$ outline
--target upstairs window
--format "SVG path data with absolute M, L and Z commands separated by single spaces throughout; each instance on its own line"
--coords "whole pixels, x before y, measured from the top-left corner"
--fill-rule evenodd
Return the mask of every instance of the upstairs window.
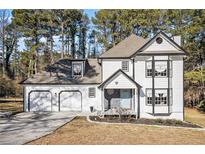
M 154 72 L 155 77 L 167 77 L 168 75 L 167 69 L 168 71 L 167 61 L 155 61 L 155 65 Z M 152 61 L 147 61 L 146 64 L 146 76 L 148 77 L 152 77 Z M 172 73 L 172 63 L 170 60 L 170 77 Z
M 155 61 L 155 76 L 160 77 L 166 77 L 167 75 L 167 61 Z
M 147 61 L 146 64 L 146 75 L 147 77 L 151 77 L 152 75 L 152 61 Z
M 93 87 L 91 88 L 89 88 L 89 93 L 88 91 L 89 94 L 90 99 L 91 98 L 95 98 L 95 88 Z
M 127 61 L 122 61 L 122 70 L 125 71 L 129 71 L 129 62 Z
M 72 76 L 75 77 L 82 77 L 83 75 L 83 63 L 81 62 L 73 62 L 72 65 Z

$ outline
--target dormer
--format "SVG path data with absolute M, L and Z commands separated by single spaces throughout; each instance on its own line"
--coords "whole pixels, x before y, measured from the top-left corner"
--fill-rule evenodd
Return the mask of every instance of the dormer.
M 80 78 L 84 76 L 85 64 L 84 62 L 86 61 L 72 61 L 72 78 Z

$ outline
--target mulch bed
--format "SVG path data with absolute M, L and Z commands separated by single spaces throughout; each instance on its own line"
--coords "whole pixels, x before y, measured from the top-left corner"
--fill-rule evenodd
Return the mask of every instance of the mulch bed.
M 104 118 L 97 116 L 89 116 L 90 120 L 100 122 L 117 123 L 126 123 L 141 124 L 154 125 L 169 126 L 184 127 L 199 128 L 203 128 L 203 127 L 193 124 L 189 122 L 184 122 L 179 120 L 169 119 L 163 120 L 165 119 L 148 119 L 142 118 L 138 119 L 137 120 L 135 116 L 122 116 L 120 119 L 119 116 L 115 116 L 111 115 L 113 116 L 104 116 Z

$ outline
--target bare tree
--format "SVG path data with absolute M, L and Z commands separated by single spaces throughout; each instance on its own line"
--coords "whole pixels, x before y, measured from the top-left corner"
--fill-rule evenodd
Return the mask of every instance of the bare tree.
M 2 74 L 4 78 L 5 75 L 5 45 L 6 31 L 6 27 L 9 23 L 9 15 L 8 10 L 2 9 L 4 10 L 0 10 L 0 41 L 2 53 L 2 66 L 3 64 L 2 69 Z

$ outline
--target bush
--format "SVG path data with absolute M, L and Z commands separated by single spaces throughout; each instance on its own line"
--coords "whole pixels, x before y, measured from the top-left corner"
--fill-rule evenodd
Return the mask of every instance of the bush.
M 205 112 L 205 100 L 204 100 L 200 101 L 200 102 L 197 106 L 196 108 L 201 111 Z
M 22 97 L 22 88 L 20 84 L 18 84 L 19 82 L 18 80 L 14 80 L 10 79 L 7 77 L 0 77 L 0 97 Z
M 163 123 L 163 120 L 161 119 L 156 119 L 156 122 L 159 123 Z
M 179 120 L 175 120 L 175 124 L 178 125 L 182 125 L 183 123 L 183 122 Z
M 171 119 L 166 119 L 165 122 L 167 124 L 173 124 L 173 120 Z

